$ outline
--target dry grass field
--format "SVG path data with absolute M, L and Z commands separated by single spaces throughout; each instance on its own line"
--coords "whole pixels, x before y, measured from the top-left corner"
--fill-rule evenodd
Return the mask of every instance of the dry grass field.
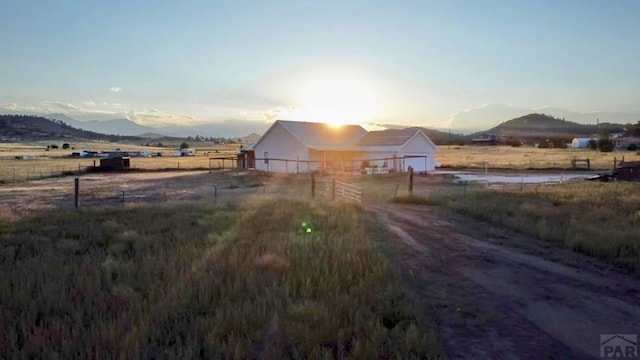
M 593 288 L 602 274 L 620 276 L 618 268 L 638 276 L 640 250 L 636 237 L 639 224 L 638 184 L 574 182 L 560 184 L 512 185 L 455 184 L 449 175 L 416 175 L 413 197 L 407 196 L 408 175 L 342 176 L 344 180 L 362 185 L 365 194 L 362 207 L 330 200 L 332 174 L 316 174 L 316 198 L 311 197 L 311 175 L 283 175 L 230 171 L 169 171 L 81 174 L 81 208 L 72 211 L 73 176 L 0 185 L 0 271 L 0 301 L 8 310 L 0 313 L 0 351 L 14 358 L 46 353 L 54 357 L 122 357 L 421 358 L 441 356 L 440 335 L 450 355 L 456 359 L 463 344 L 475 344 L 482 337 L 483 348 L 503 351 L 503 344 L 514 340 L 520 349 L 555 351 L 557 356 L 570 354 L 562 342 L 579 351 L 585 337 L 575 330 L 575 342 L 549 337 L 509 308 L 525 301 L 535 305 L 543 292 L 514 291 L 515 296 L 496 295 L 505 305 L 497 316 L 492 315 L 496 302 L 462 275 L 459 268 L 443 272 L 441 266 L 466 264 L 459 257 L 464 256 L 490 276 L 484 284 L 512 284 L 535 278 L 544 286 L 564 283 L 562 272 L 554 272 L 563 261 L 570 261 L 585 290 Z M 520 253 L 506 260 L 500 255 L 530 247 L 526 257 L 544 268 L 538 273 L 519 263 Z M 572 299 L 560 291 L 544 314 L 574 307 Z M 588 319 L 580 307 L 569 315 L 599 326 L 610 313 Z M 632 298 L 637 279 L 625 275 L 622 299 Z M 596 290 L 588 296 L 596 309 L 605 308 Z M 388 204 L 396 194 L 403 201 L 424 206 Z M 487 245 L 487 233 L 500 233 L 495 242 Z M 556 317 L 541 324 L 553 328 Z M 540 258 L 538 251 L 548 252 L 548 260 Z M 120 201 L 121 191 L 126 191 L 126 201 Z M 487 309 L 476 303 L 486 299 Z M 594 280 L 585 281 L 585 270 Z M 442 333 L 434 331 L 434 320 Z
M 0 353 L 10 358 L 232 358 L 442 358 L 438 338 L 405 293 L 396 274 L 380 249 L 380 243 L 386 241 L 386 230 L 371 214 L 352 204 L 284 199 L 279 196 L 259 195 L 218 201 L 191 201 L 187 203 L 69 210 L 47 210 L 11 220 L 0 217 L 0 335 Z
M 216 160 L 209 161 L 209 157 L 226 156 L 234 156 L 237 152 L 240 145 L 220 145 L 196 147 L 197 156 L 174 157 L 175 148 L 156 147 L 128 144 L 122 144 L 106 142 L 87 142 L 70 144 L 76 149 L 46 149 L 51 142 L 40 142 L 38 143 L 19 144 L 13 143 L 0 143 L 0 183 L 15 183 L 37 179 L 78 173 L 83 172 L 88 168 L 99 164 L 99 158 L 70 158 L 71 153 L 88 149 L 96 151 L 103 151 L 119 149 L 126 150 L 144 150 L 163 153 L 164 156 L 144 158 L 140 157 L 131 158 L 131 165 L 132 169 L 151 170 L 178 170 L 220 168 L 233 165 L 229 160 L 224 161 Z M 16 157 L 27 157 L 24 159 L 16 159 Z
M 542 149 L 525 146 L 520 147 L 502 146 L 454 146 L 444 145 L 439 147 L 440 152 L 436 156 L 436 160 L 446 167 L 461 168 L 484 168 L 484 161 L 488 161 L 488 168 L 516 169 L 520 170 L 529 169 L 567 169 L 572 167 L 571 160 L 575 158 L 590 159 L 592 169 L 601 170 L 612 170 L 614 159 L 620 161 L 623 157 L 627 161 L 640 161 L 640 156 L 637 152 L 623 151 L 606 153 L 587 149 Z

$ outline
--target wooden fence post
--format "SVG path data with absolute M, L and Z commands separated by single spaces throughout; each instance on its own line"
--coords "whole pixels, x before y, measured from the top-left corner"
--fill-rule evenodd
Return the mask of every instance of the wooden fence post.
M 411 165 L 408 169 L 409 171 L 409 195 L 411 196 L 413 192 L 413 179 L 414 175 L 413 168 Z
M 74 181 L 74 203 L 75 209 L 78 209 L 79 207 L 79 188 L 80 180 L 77 176 Z
M 335 178 L 333 178 L 332 181 L 332 200 L 335 200 L 335 196 L 336 182 Z
M 312 171 L 311 176 L 311 193 L 312 197 L 315 197 L 315 175 Z

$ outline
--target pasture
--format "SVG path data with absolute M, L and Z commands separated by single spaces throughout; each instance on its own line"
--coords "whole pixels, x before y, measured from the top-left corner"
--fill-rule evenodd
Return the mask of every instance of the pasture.
M 209 161 L 209 156 L 214 157 L 235 156 L 240 145 L 223 145 L 201 146 L 196 148 L 196 156 L 175 157 L 174 153 L 178 148 L 155 147 L 130 144 L 122 144 L 106 142 L 95 142 L 73 143 L 74 149 L 46 149 L 51 142 L 41 142 L 25 144 L 0 143 L 0 183 L 16 183 L 50 177 L 79 174 L 94 166 L 99 166 L 100 158 L 70 158 L 71 152 L 78 152 L 84 149 L 90 149 L 96 151 L 112 151 L 118 149 L 137 151 L 144 150 L 155 153 L 161 152 L 164 156 L 152 157 L 132 157 L 130 161 L 133 169 L 154 171 L 159 170 L 188 170 L 216 168 L 227 167 L 231 166 L 231 161 L 227 160 L 223 164 L 221 160 L 215 160 Z M 25 157 L 25 159 L 16 159 L 16 157 Z
M 444 145 L 439 147 L 439 151 L 435 159 L 445 167 L 458 168 L 484 168 L 486 160 L 489 168 L 522 170 L 529 169 L 568 169 L 572 167 L 571 160 L 575 158 L 590 158 L 591 168 L 598 171 L 611 170 L 613 166 L 614 158 L 620 161 L 623 157 L 627 161 L 640 161 L 640 156 L 637 152 L 625 151 L 616 151 L 607 153 L 586 149 L 543 149 L 526 146 L 517 147 L 505 146 L 464 146 Z
M 406 293 L 380 248 L 386 237 L 386 230 L 372 215 L 351 204 L 288 200 L 276 197 L 262 196 L 223 201 L 95 209 L 78 211 L 46 211 L 12 221 L 0 218 L 0 304 L 0 352 L 9 357 L 88 358 L 98 357 L 263 358 L 427 358 L 442 354 L 435 334 Z

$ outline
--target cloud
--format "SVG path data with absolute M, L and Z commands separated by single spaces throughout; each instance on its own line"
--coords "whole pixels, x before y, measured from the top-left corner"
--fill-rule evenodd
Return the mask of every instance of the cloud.
M 90 106 L 92 107 L 96 105 L 94 101 L 90 100 L 89 101 L 85 101 L 83 102 L 85 106 Z
M 2 106 L 1 109 L 12 112 L 34 112 L 34 113 L 38 112 L 34 107 L 30 106 L 23 106 L 16 103 L 10 103 Z
M 141 125 L 150 126 L 156 126 L 187 125 L 192 125 L 197 119 L 191 116 L 174 115 L 166 113 L 158 109 L 143 109 L 145 110 L 131 111 L 125 114 L 128 119 Z
M 121 91 L 122 89 L 121 87 L 117 86 L 112 86 L 109 88 L 109 92 L 112 92 L 117 93 Z
M 277 107 L 271 108 L 265 111 L 264 111 L 263 115 L 265 119 L 269 122 L 272 122 L 276 120 L 281 119 L 292 113 L 295 109 L 295 107 L 293 106 L 289 106 L 281 107 L 283 106 L 279 106 Z
M 48 111 L 77 111 L 81 110 L 80 108 L 74 105 L 69 103 L 60 102 L 48 101 L 41 103 L 46 107 Z

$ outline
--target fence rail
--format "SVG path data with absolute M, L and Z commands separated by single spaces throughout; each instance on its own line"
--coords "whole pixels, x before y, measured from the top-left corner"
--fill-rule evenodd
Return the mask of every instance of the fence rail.
M 334 180 L 333 193 L 333 198 L 339 197 L 356 201 L 361 203 L 362 199 L 362 190 L 361 186 L 356 185 L 337 180 Z

